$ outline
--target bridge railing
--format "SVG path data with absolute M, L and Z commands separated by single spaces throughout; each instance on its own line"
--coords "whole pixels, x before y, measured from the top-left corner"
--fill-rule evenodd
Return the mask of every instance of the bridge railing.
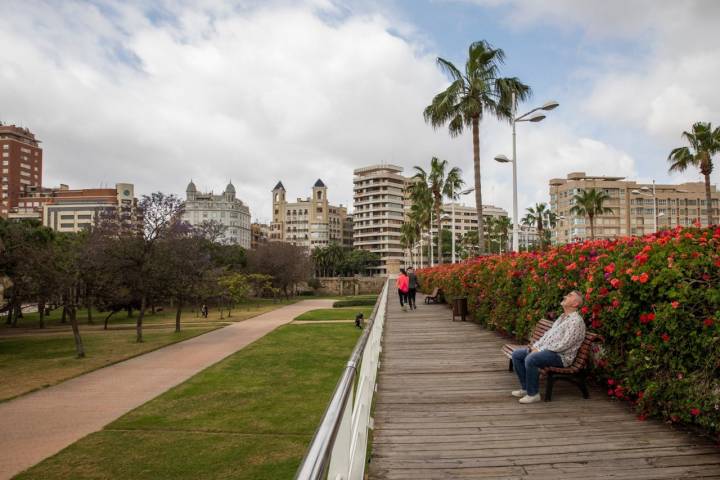
M 367 451 L 368 431 L 371 426 L 370 412 L 374 393 L 385 318 L 388 292 L 390 280 L 387 280 L 376 302 L 369 322 L 353 350 L 322 419 L 296 475 L 296 480 L 359 480 L 363 478 Z

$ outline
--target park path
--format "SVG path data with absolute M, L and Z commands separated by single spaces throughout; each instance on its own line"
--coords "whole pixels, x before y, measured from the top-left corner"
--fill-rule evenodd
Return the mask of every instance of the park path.
M 720 478 L 720 449 L 704 438 L 678 430 L 658 421 L 639 422 L 623 402 L 608 401 L 606 393 L 595 389 L 588 400 L 583 400 L 576 386 L 560 382 L 556 384 L 552 402 L 521 405 L 509 393 L 518 388 L 516 376 L 508 370 L 508 362 L 500 350 L 505 341 L 496 334 L 470 322 L 452 322 L 450 310 L 446 306 L 420 305 L 414 312 L 401 312 L 396 302 L 389 302 L 378 381 L 370 472 L 370 479 L 453 479 L 457 478 L 557 480 L 568 479 L 641 479 Z
M 332 307 L 333 300 L 317 300 L 299 302 L 154 351 L 84 375 L 45 389 L 0 404 L 0 479 L 9 478 L 59 451 L 83 437 L 102 428 L 115 419 L 184 381 L 204 369 L 230 355 L 280 326 L 290 322 L 297 316 L 312 309 Z

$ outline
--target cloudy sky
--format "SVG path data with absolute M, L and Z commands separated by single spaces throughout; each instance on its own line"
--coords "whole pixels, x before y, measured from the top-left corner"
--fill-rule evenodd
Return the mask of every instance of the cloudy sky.
M 534 89 L 533 98 L 519 109 L 529 109 L 551 98 L 562 104 L 541 123 L 518 126 L 520 208 L 548 199 L 548 179 L 576 171 L 663 182 L 700 181 L 698 172 L 668 175 L 666 159 L 670 149 L 681 144 L 680 134 L 698 120 L 720 125 L 720 95 L 716 94 L 720 71 L 720 2 L 713 0 L 584 0 L 527 0 L 247 1 L 211 0 L 141 1 L 5 0 L 0 25 L 0 122 L 27 125 L 43 141 L 46 186 L 65 183 L 82 188 L 132 181 L 140 194 L 158 190 L 182 194 L 191 177 L 200 189 L 221 191 L 231 178 L 241 198 L 249 204 L 254 219 L 270 219 L 270 189 L 282 179 L 290 198 L 307 196 L 317 177 L 326 181 L 331 202 L 347 205 L 352 202 L 352 169 L 385 161 L 403 166 L 407 172 L 437 156 L 463 169 L 467 183 L 472 183 L 471 136 L 450 139 L 445 129 L 435 131 L 423 122 L 422 109 L 449 83 L 434 64 L 439 55 L 462 66 L 470 43 L 483 38 L 506 52 L 503 76 L 517 76 Z M 511 127 L 487 119 L 482 122 L 481 149 L 484 201 L 511 210 L 511 168 L 492 161 L 494 155 L 511 152 Z

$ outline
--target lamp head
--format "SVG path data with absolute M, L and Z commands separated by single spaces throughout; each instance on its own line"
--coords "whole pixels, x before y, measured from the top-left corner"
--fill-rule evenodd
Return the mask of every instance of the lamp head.
M 559 105 L 560 104 L 556 101 L 552 100 L 551 101 L 547 101 L 541 108 L 542 110 L 549 111 L 554 109 L 558 107 Z
M 538 113 L 533 114 L 532 116 L 527 119 L 527 121 L 535 123 L 539 122 L 546 118 L 546 115 L 538 112 Z
M 510 163 L 513 161 L 503 154 L 501 154 L 494 157 L 494 160 L 500 163 Z
M 632 192 L 631 193 L 636 195 L 641 193 L 640 190 L 634 189 L 630 191 Z

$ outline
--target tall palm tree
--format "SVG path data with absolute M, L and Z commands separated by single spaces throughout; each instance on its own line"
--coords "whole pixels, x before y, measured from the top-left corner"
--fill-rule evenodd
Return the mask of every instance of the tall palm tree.
M 495 226 L 494 226 L 500 241 L 500 247 L 505 246 L 504 247 L 507 252 L 508 239 L 509 235 L 508 232 L 512 227 L 512 223 L 509 217 L 498 217 L 495 222 Z M 501 249 L 499 253 L 502 253 L 502 249 Z
M 452 200 L 457 199 L 464 182 L 461 177 L 462 173 L 460 169 L 456 167 L 451 168 L 446 174 L 447 160 L 440 160 L 436 157 L 432 157 L 429 172 L 418 166 L 414 167 L 417 173 L 413 177 L 417 183 L 425 184 L 431 195 L 434 216 L 437 226 L 438 238 L 441 238 L 442 226 L 442 213 L 443 201 L 446 197 Z M 443 263 L 442 248 L 442 242 L 438 239 L 437 253 L 438 263 Z
M 572 200 L 574 204 L 569 213 L 588 218 L 590 225 L 591 239 L 594 239 L 594 220 L 595 216 L 605 214 L 612 214 L 613 210 L 604 206 L 604 202 L 610 199 L 609 195 L 603 191 L 592 188 L 588 190 L 581 190 L 580 193 L 574 195 Z
M 411 218 L 401 226 L 401 234 L 400 239 L 401 243 L 405 249 L 409 250 L 410 254 L 410 261 L 414 266 L 414 258 L 413 249 L 420 236 L 420 226 Z
M 409 215 L 410 221 L 417 225 L 419 232 L 420 256 L 420 264 L 423 265 L 423 230 L 430 232 L 432 213 L 431 215 L 433 202 L 432 195 L 426 183 L 414 179 L 409 188 L 410 197 L 412 202 L 412 206 Z
M 690 166 L 697 167 L 704 176 L 708 225 L 714 225 L 710 177 L 713 170 L 712 156 L 720 152 L 720 126 L 713 130 L 710 122 L 696 122 L 692 128 L 692 132 L 683 131 L 682 137 L 689 143 L 691 147 L 678 147 L 672 150 L 668 157 L 670 164 L 669 171 L 683 172 Z
M 481 189 L 479 124 L 483 117 L 488 114 L 501 120 L 512 121 L 513 111 L 512 98 L 515 93 L 516 102 L 527 99 L 531 93 L 530 87 L 524 84 L 516 77 L 499 77 L 499 70 L 504 61 L 504 50 L 493 48 L 487 41 L 481 40 L 470 44 L 464 73 L 449 61 L 438 57 L 437 64 L 450 79 L 451 83 L 446 89 L 435 96 L 430 105 L 426 107 L 423 113 L 426 122 L 437 128 L 448 124 L 449 133 L 453 137 L 462 134 L 464 129 L 472 125 L 475 198 L 477 209 L 480 253 L 484 253 L 484 242 L 483 213 Z
M 547 212 L 549 211 L 545 203 L 540 203 L 532 207 L 527 207 L 527 213 L 525 217 L 530 225 L 536 227 L 539 240 L 541 249 L 544 244 L 544 239 L 543 232 L 545 224 Z
M 496 221 L 495 217 L 489 216 L 485 221 L 484 227 L 486 231 L 488 238 L 487 242 L 486 242 L 488 246 L 487 250 L 489 253 L 493 253 L 493 246 L 495 239 L 495 235 L 496 231 L 495 229 Z

